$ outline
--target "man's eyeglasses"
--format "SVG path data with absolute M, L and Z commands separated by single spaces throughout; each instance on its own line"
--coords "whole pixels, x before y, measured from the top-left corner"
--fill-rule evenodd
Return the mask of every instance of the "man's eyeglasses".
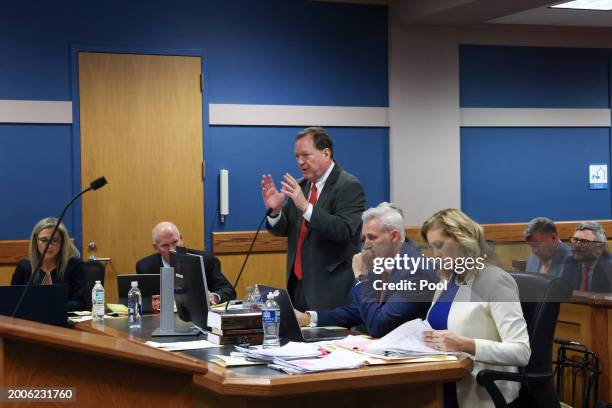
M 574 237 L 571 237 L 570 240 L 571 243 L 575 245 L 591 245 L 604 243 L 605 242 L 587 240 Z
M 50 245 L 57 245 L 61 243 L 62 241 L 62 239 L 58 237 L 52 239 Z M 45 237 L 42 237 L 37 239 L 40 244 L 46 245 L 49 241 L 49 239 Z

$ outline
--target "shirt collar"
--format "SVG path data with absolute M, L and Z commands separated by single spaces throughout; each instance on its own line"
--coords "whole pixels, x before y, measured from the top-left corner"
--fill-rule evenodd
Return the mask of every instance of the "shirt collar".
M 319 193 L 321 192 L 325 184 L 335 165 L 336 164 L 332 161 L 331 165 L 329 167 L 323 175 L 315 184 Z
M 165 268 L 171 267 L 170 263 L 166 261 L 163 257 L 163 256 L 161 257 L 162 261 L 163 267 L 167 267 Z

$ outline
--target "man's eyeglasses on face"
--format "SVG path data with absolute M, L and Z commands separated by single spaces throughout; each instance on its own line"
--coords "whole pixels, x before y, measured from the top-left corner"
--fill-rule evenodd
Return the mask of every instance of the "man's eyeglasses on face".
M 572 237 L 571 236 L 570 241 L 573 245 L 586 245 L 584 246 L 599 244 L 604 243 L 599 241 L 594 241 L 583 239 L 578 238 L 574 237 Z
M 62 239 L 58 237 L 52 239 L 50 245 L 57 245 L 61 243 Z M 46 245 L 49 241 L 49 239 L 45 237 L 40 237 L 42 238 L 38 238 L 38 242 L 43 245 Z

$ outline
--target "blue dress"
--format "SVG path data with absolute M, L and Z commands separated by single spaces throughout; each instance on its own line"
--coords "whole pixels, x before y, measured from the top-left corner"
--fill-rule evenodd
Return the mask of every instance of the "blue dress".
M 454 275 L 448 280 L 447 290 L 443 292 L 431 309 L 427 319 L 429 323 L 434 330 L 448 330 L 448 315 L 452 304 L 457 293 L 458 287 L 455 282 Z M 443 408 L 459 408 L 456 390 L 456 383 L 452 382 L 443 384 Z

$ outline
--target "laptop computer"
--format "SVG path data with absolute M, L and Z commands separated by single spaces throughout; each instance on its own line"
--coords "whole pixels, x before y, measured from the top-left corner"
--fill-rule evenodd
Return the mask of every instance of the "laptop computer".
M 68 322 L 68 286 L 64 284 L 55 284 L 51 285 L 31 285 L 29 286 L 15 317 L 47 324 L 62 326 L 67 326 Z M 18 301 L 26 287 L 25 285 L 14 285 L 12 286 L 0 286 L 0 315 L 12 316 Z
M 149 313 L 153 312 L 152 303 L 152 295 L 160 295 L 160 274 L 125 274 L 121 275 L 116 275 L 119 299 L 120 303 L 127 306 L 128 302 L 128 293 L 131 288 L 131 281 L 137 281 L 142 297 L 142 309 L 143 313 Z
M 348 329 L 328 328 L 323 327 L 307 328 L 300 328 L 299 324 L 295 315 L 293 305 L 286 289 L 276 288 L 263 285 L 257 285 L 264 302 L 267 297 L 268 293 L 278 290 L 279 294 L 275 299 L 279 305 L 281 316 L 280 330 L 279 331 L 280 337 L 293 341 L 302 342 L 314 342 L 328 340 L 333 340 L 345 338 L 349 333 Z

